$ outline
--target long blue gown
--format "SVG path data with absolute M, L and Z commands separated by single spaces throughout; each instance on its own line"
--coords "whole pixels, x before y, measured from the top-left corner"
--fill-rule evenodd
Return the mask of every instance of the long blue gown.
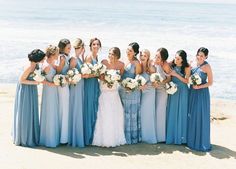
M 168 95 L 167 114 L 167 126 L 166 131 L 167 129 L 166 136 L 166 143 L 169 144 L 179 144 L 186 143 L 187 141 L 187 124 L 188 104 L 188 87 L 186 83 L 184 83 L 176 77 L 172 77 L 172 81 L 177 85 L 177 92 L 172 95 Z M 179 71 L 181 71 L 181 67 L 180 67 L 175 66 L 174 69 L 177 73 L 183 77 L 185 76 Z
M 41 108 L 40 125 L 40 145 L 48 147 L 55 147 L 59 145 L 60 143 L 60 130 L 59 113 L 59 109 L 58 90 L 56 86 L 53 86 L 43 85 L 42 102 Z M 49 73 L 45 76 L 47 81 L 52 82 L 53 82 L 53 78 L 56 73 L 56 71 L 51 65 Z
M 204 88 L 195 90 L 190 85 L 189 100 L 189 104 L 188 125 L 188 133 L 187 144 L 191 149 L 201 151 L 209 151 L 211 150 L 210 137 L 210 97 L 209 90 L 208 88 Z M 192 70 L 191 74 L 198 73 L 200 76 L 202 80 L 202 84 L 208 83 L 207 82 L 207 75 L 206 73 L 202 71 L 201 66 L 208 64 L 206 61 L 201 65 L 193 69 Z
M 141 100 L 141 110 L 140 108 L 141 116 L 141 129 L 142 141 L 148 143 L 152 144 L 157 143 L 156 132 L 156 127 L 155 108 L 155 89 L 156 88 L 152 87 L 150 80 L 150 76 L 148 73 L 144 72 L 142 75 L 147 81 L 147 89 L 143 90 L 142 89 Z
M 82 79 L 75 85 L 70 85 L 70 99 L 69 105 L 70 109 L 69 114 L 70 114 L 69 123 L 69 144 L 73 146 L 74 147 L 84 147 L 83 120 L 83 107 L 84 87 L 84 79 Z M 76 58 L 77 62 L 76 68 L 80 71 L 80 68 L 83 63 L 80 59 Z
M 137 143 L 141 141 L 141 121 L 140 106 L 140 102 L 141 92 L 138 90 L 132 91 L 127 92 L 125 88 L 121 86 L 119 90 L 119 92 L 123 106 L 125 114 L 125 135 L 127 144 L 133 144 Z M 135 78 L 136 74 L 135 73 L 135 65 L 133 64 L 129 64 L 125 69 L 122 79 L 124 79 L 128 77 L 131 78 Z
M 29 147 L 33 147 L 39 144 L 39 122 L 38 101 L 38 94 L 37 85 L 34 85 L 22 84 L 18 82 L 16 90 L 16 95 L 15 99 L 14 112 L 13 133 L 13 140 L 14 144 Z M 28 77 L 27 80 L 33 80 L 32 76 L 32 72 Z
M 87 78 L 89 79 L 84 79 L 84 106 L 83 117 L 84 133 L 84 137 L 85 145 L 89 145 L 92 144 L 94 131 L 96 121 L 97 117 L 98 105 L 98 100 L 100 92 L 98 80 L 97 78 Z M 97 60 L 93 59 L 92 62 L 93 65 L 97 63 Z

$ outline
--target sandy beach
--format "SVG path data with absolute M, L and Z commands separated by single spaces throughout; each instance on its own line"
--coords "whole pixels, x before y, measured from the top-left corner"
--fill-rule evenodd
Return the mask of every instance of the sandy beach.
M 164 169 L 187 169 L 191 168 L 196 169 L 232 169 L 236 168 L 236 106 L 236 101 L 228 100 L 212 99 L 211 107 L 212 111 L 211 133 L 212 151 L 208 153 L 193 151 L 184 146 L 180 146 L 160 144 L 149 145 L 142 143 L 135 145 L 127 145 L 115 148 L 102 148 L 90 146 L 82 149 L 80 148 L 74 148 L 64 145 L 57 148 L 46 148 L 42 147 L 32 148 L 27 148 L 13 145 L 11 137 L 11 130 L 13 111 L 13 105 L 16 85 L 12 84 L 0 84 L 0 169 L 66 169 L 82 168 L 111 169 L 155 169 L 159 168 Z

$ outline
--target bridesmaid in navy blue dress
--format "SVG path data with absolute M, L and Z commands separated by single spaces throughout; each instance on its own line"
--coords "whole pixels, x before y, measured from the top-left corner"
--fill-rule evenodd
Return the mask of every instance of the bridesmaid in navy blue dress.
M 89 145 L 92 144 L 94 132 L 95 125 L 97 117 L 98 105 L 98 100 L 100 92 L 98 80 L 94 75 L 84 75 L 84 108 L 83 115 L 84 129 L 84 133 L 85 145 Z M 93 65 L 98 63 L 98 54 L 99 50 L 101 47 L 101 42 L 98 38 L 94 38 L 90 40 L 90 45 L 91 54 L 87 56 L 85 61 L 86 63 L 90 63 Z
M 13 134 L 13 140 L 14 144 L 29 147 L 33 147 L 39 144 L 39 125 L 38 102 L 38 93 L 37 86 L 39 82 L 33 80 L 33 76 L 32 76 L 34 71 L 38 66 L 38 62 L 43 62 L 45 55 L 45 53 L 39 49 L 34 49 L 28 56 L 29 61 L 29 65 L 25 67 L 25 69 L 23 73 L 20 77 L 19 81 L 17 85 L 15 101 L 14 110 Z
M 182 144 L 187 142 L 187 125 L 188 103 L 188 81 L 190 74 L 190 67 L 187 61 L 187 55 L 185 51 L 181 50 L 176 53 L 174 61 L 172 63 L 172 67 L 173 69 L 170 74 L 172 82 L 174 82 L 177 86 L 177 92 L 172 95 L 168 96 L 167 114 L 166 143 L 169 144 Z
M 74 147 L 84 147 L 83 120 L 83 112 L 84 108 L 83 108 L 84 88 L 84 79 L 82 78 L 76 85 L 72 84 L 70 85 L 70 89 L 69 114 L 70 115 L 69 122 L 69 144 Z M 74 43 L 73 46 L 75 50 L 75 56 L 70 59 L 70 68 L 77 68 L 80 73 L 81 70 L 81 65 L 83 64 L 84 60 L 84 54 L 85 50 L 84 47 L 84 43 L 81 39 L 77 38 Z
M 187 144 L 191 149 L 199 151 L 210 151 L 211 149 L 210 138 L 210 96 L 208 87 L 212 85 L 213 81 L 213 76 L 212 72 L 211 67 L 206 60 L 208 56 L 208 49 L 203 47 L 202 47 L 198 49 L 196 58 L 197 62 L 197 67 L 196 67 L 191 70 L 191 74 L 197 73 L 201 78 L 202 82 L 200 85 L 191 85 L 190 87 L 189 100 L 189 104 L 188 127 L 188 133 Z

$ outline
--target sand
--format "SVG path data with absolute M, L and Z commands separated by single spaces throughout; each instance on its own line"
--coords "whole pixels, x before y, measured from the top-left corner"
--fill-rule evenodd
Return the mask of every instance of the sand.
M 12 143 L 11 134 L 11 129 L 13 113 L 13 106 L 15 91 L 15 84 L 0 84 L 0 169 L 81 169 L 90 169 L 94 168 L 99 169 L 164 169 L 191 169 L 236 169 L 236 101 L 228 100 L 212 99 L 212 105 L 211 140 L 213 148 L 211 152 L 206 153 L 193 151 L 184 146 L 157 144 L 151 145 L 142 143 L 135 145 L 126 145 L 115 148 L 102 148 L 90 146 L 82 149 L 80 148 L 74 148 L 64 145 L 57 148 L 43 148 L 45 147 L 29 148 L 16 146 Z

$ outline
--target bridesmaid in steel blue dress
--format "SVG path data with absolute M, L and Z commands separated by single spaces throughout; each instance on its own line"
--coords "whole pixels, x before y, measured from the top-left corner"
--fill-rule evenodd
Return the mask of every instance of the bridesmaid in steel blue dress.
M 84 143 L 83 124 L 83 107 L 84 87 L 84 79 L 81 79 L 76 85 L 72 84 L 70 86 L 70 91 L 69 112 L 70 116 L 69 121 L 69 145 L 73 146 L 74 147 L 84 147 Z M 84 59 L 84 52 L 85 52 L 84 48 L 84 44 L 82 40 L 78 38 L 74 43 L 73 46 L 75 50 L 75 57 L 70 58 L 70 68 L 77 68 L 80 72 Z
M 133 144 L 137 143 L 141 141 L 141 127 L 140 100 L 141 94 L 140 90 L 136 89 L 135 91 L 127 91 L 125 88 L 121 86 L 119 92 L 124 109 L 125 115 L 125 135 L 127 144 Z M 139 47 L 138 43 L 134 42 L 129 44 L 127 51 L 127 56 L 129 61 L 125 68 L 124 75 L 123 73 L 122 79 L 124 79 L 128 77 L 131 78 L 135 78 L 136 74 L 140 74 L 142 69 L 140 64 L 136 56 L 139 52 Z
M 93 75 L 84 75 L 85 80 L 84 81 L 84 110 L 83 115 L 84 131 L 84 135 L 85 145 L 89 145 L 92 144 L 94 131 L 96 121 L 97 117 L 98 105 L 98 100 L 100 91 L 99 86 L 98 79 Z M 91 53 L 86 59 L 86 63 L 90 63 L 93 65 L 98 63 L 97 55 L 98 55 L 99 50 L 101 47 L 101 43 L 99 39 L 95 38 L 94 38 L 90 40 L 90 47 Z
M 40 122 L 40 145 L 48 147 L 55 147 L 59 145 L 60 143 L 60 131 L 59 112 L 59 108 L 58 91 L 57 86 L 55 86 L 53 82 L 53 78 L 56 74 L 55 66 L 54 63 L 56 59 L 57 59 L 59 54 L 59 49 L 55 46 L 51 46 L 51 45 L 47 48 L 46 52 L 47 60 L 43 63 L 43 68 L 46 73 L 46 77 L 47 83 L 43 85 L 42 100 Z
M 210 96 L 208 87 L 212 85 L 213 81 L 213 77 L 211 68 L 209 64 L 205 61 L 207 59 L 208 55 L 208 49 L 203 47 L 202 47 L 198 49 L 196 58 L 197 60 L 197 67 L 191 70 L 191 74 L 197 73 L 201 78 L 202 82 L 201 85 L 191 85 L 190 87 L 189 98 L 189 104 L 188 127 L 188 133 L 187 144 L 191 149 L 199 151 L 210 151 L 211 149 L 210 138 Z
M 64 86 L 58 86 L 59 102 L 59 108 L 60 128 L 60 143 L 64 144 L 68 143 L 69 125 L 69 87 L 67 84 Z M 69 58 L 70 60 L 69 54 L 71 49 L 71 45 L 69 40 L 67 39 L 61 39 L 58 45 L 59 49 L 60 56 L 60 60 L 59 64 L 56 68 L 57 74 L 59 74 L 66 75 L 68 70 L 69 70 Z
M 152 144 L 157 143 L 156 134 L 156 129 L 155 131 L 156 126 L 155 113 L 155 89 L 152 85 L 150 79 L 150 74 L 155 72 L 155 68 L 154 67 L 150 65 L 150 54 L 149 50 L 146 49 L 141 52 L 140 59 L 142 67 L 143 72 L 141 75 L 145 78 L 147 82 L 145 86 L 140 89 L 142 89 L 141 104 L 141 110 L 140 108 L 141 116 L 141 129 L 142 141 L 148 143 Z
M 165 48 L 161 48 L 157 50 L 156 55 L 155 62 L 154 62 L 156 70 L 164 80 L 160 83 L 155 83 L 153 84 L 156 89 L 156 130 L 157 142 L 165 142 L 166 140 L 166 111 L 167 101 L 168 95 L 165 89 L 165 83 L 169 82 L 171 79 L 171 77 L 167 74 L 169 74 L 171 70 L 169 65 L 166 60 L 168 59 L 168 52 Z
M 14 110 L 13 134 L 13 143 L 17 145 L 29 147 L 33 147 L 39 144 L 39 125 L 38 102 L 38 93 L 37 86 L 39 82 L 34 81 L 32 76 L 34 71 L 38 66 L 38 63 L 43 61 L 45 56 L 44 52 L 38 49 L 34 49 L 28 56 L 29 61 L 30 63 L 25 69 L 17 85 L 15 101 Z
M 188 103 L 188 90 L 189 90 L 187 85 L 190 74 L 190 68 L 188 63 L 187 62 L 187 55 L 185 51 L 181 50 L 176 53 L 176 55 L 174 60 L 172 63 L 172 67 L 173 69 L 170 74 L 172 77 L 172 82 L 174 82 L 177 86 L 177 92 L 172 95 L 169 95 L 168 98 L 167 112 L 166 143 L 169 144 L 182 144 L 187 142 L 187 125 Z

